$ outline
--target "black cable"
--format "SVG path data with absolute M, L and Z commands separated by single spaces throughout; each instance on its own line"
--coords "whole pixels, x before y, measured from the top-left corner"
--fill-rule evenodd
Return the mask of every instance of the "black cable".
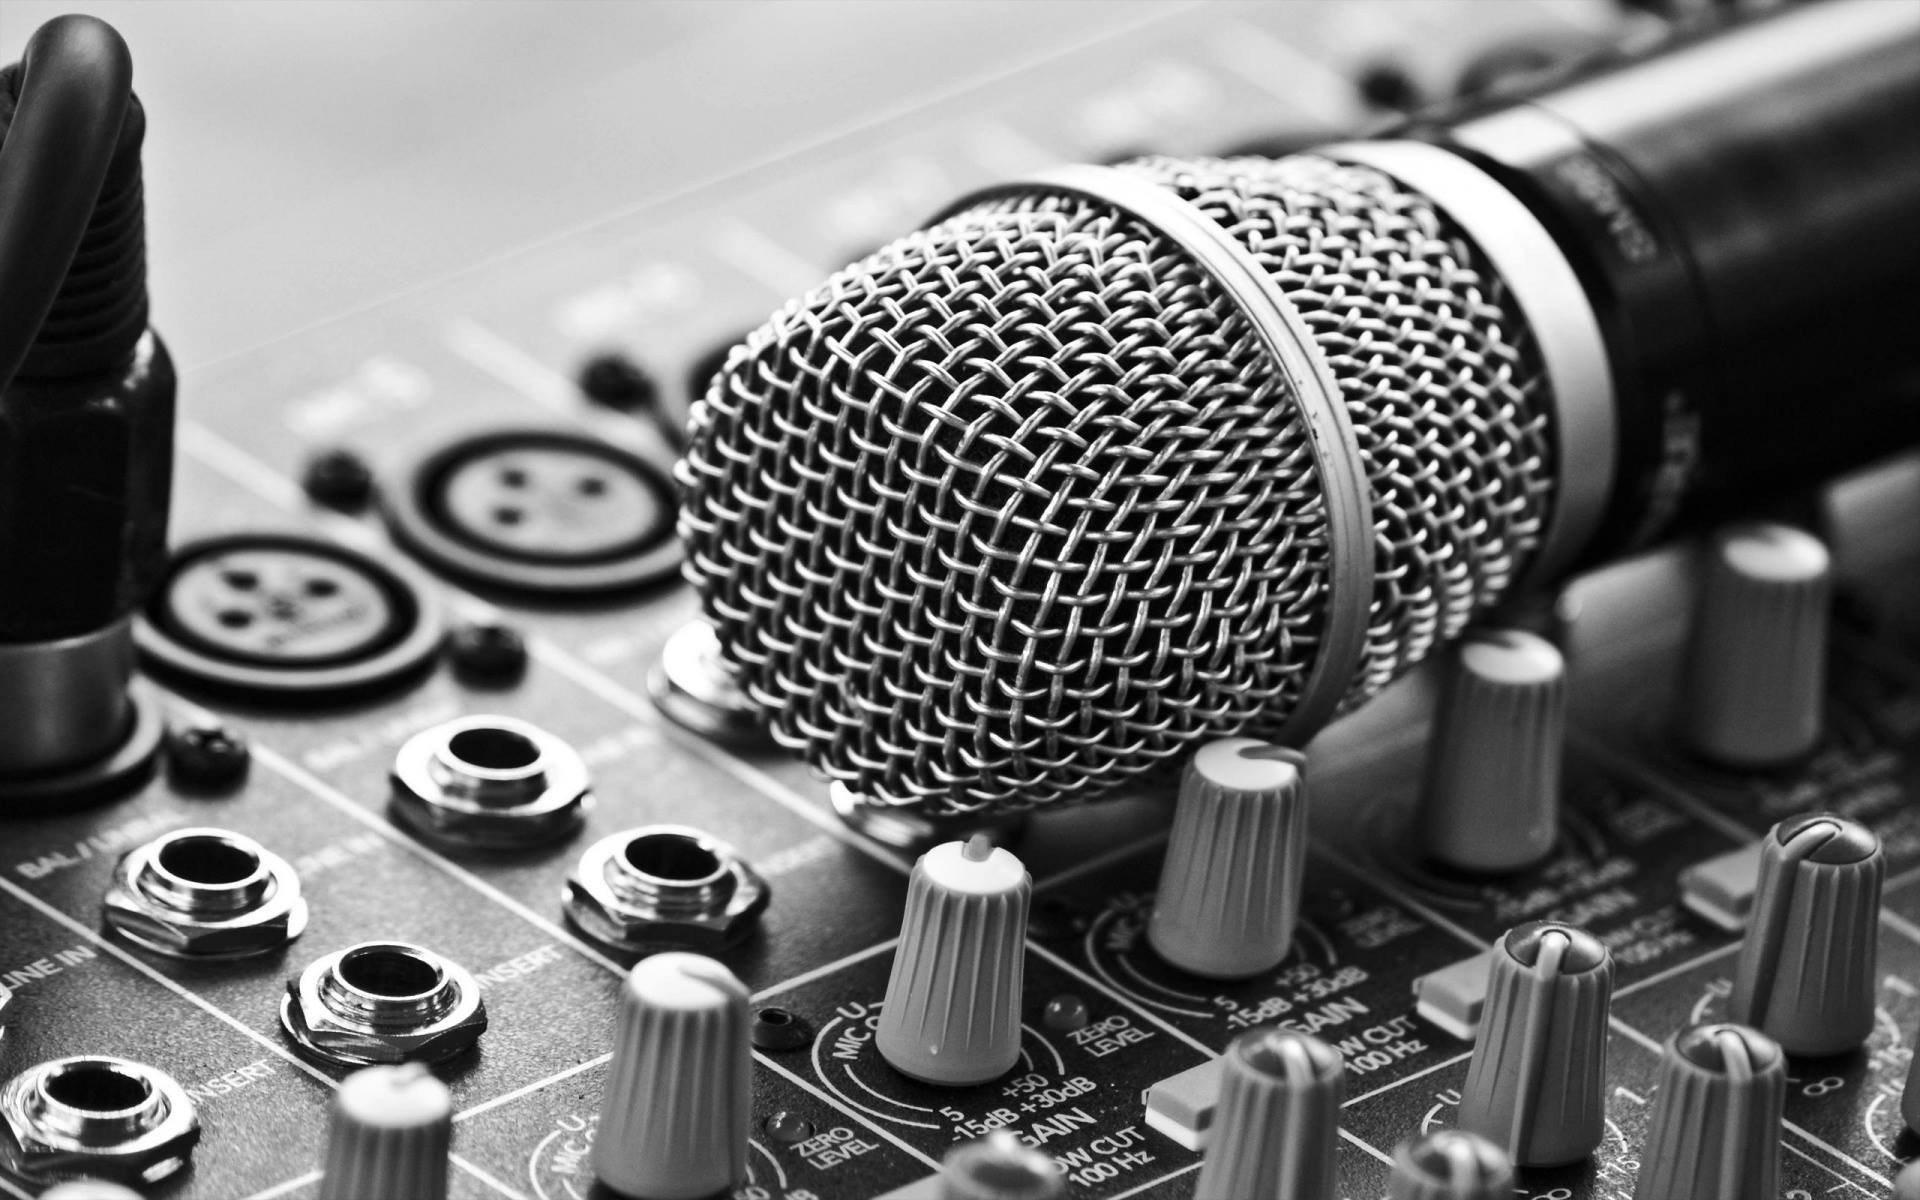
M 112 27 L 94 18 L 76 15 L 55 18 L 34 34 L 22 59 L 16 109 L 0 149 L 0 393 L 11 383 L 52 308 L 87 229 L 116 150 L 131 101 L 132 65 L 128 47 Z

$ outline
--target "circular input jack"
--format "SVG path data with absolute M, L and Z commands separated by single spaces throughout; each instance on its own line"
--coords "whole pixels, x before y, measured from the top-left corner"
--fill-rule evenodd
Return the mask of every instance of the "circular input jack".
M 460 846 L 493 849 L 511 849 L 546 843 L 571 834 L 580 827 L 589 795 L 589 775 L 584 761 L 566 742 L 528 723 L 503 716 L 480 715 L 462 718 L 415 734 L 399 750 L 391 772 L 393 813 L 401 822 L 426 837 Z
M 214 961 L 271 953 L 301 935 L 309 916 L 297 874 L 285 860 L 244 835 L 216 828 L 193 828 L 171 832 L 129 852 L 121 861 L 103 901 L 104 923 L 122 937 L 148 950 L 180 960 Z
M 595 843 L 582 856 L 567 884 L 566 912 L 575 925 L 604 946 L 641 954 L 669 948 L 716 955 L 737 945 L 752 933 L 771 896 L 765 880 L 730 846 L 695 828 L 660 825 L 619 832 Z
M 436 568 L 464 580 L 498 588 L 557 597 L 578 597 L 635 588 L 674 575 L 680 562 L 680 548 L 673 534 L 674 492 L 664 470 L 627 451 L 575 432 L 541 429 L 507 429 L 469 436 L 424 454 L 385 497 L 385 514 L 396 536 Z
M 100 1179 L 143 1188 L 175 1174 L 186 1164 L 202 1133 L 192 1100 L 178 1082 L 154 1068 L 138 1062 L 105 1056 L 81 1056 L 41 1063 L 12 1078 L 0 1090 L 0 1170 L 38 1186 L 84 1178 Z
M 289 983 L 280 1014 L 283 1026 L 298 1048 L 312 1057 L 335 1065 L 354 1066 L 412 1061 L 436 1063 L 471 1050 L 489 1025 L 477 979 L 457 964 L 423 947 L 393 941 L 359 944 L 320 958 Z
M 242 692 L 254 698 L 307 701 L 353 698 L 397 683 L 428 665 L 441 641 L 441 620 L 414 573 L 345 547 L 302 535 L 257 533 L 214 537 L 179 547 L 136 628 L 136 642 L 151 666 L 213 690 Z
M 660 658 L 648 675 L 648 688 L 657 708 L 677 724 L 713 741 L 744 748 L 770 748 L 774 745 L 759 712 L 741 687 L 724 657 L 712 626 L 702 620 L 691 620 L 669 637 Z

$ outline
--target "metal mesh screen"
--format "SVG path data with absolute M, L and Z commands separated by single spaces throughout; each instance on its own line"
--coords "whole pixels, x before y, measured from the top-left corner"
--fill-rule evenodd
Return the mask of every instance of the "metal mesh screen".
M 1037 194 L 983 203 L 849 267 L 779 313 L 735 351 L 694 413 L 692 445 L 679 470 L 688 574 L 744 687 L 766 711 L 775 736 L 860 795 L 939 810 L 1032 807 L 1094 797 L 1121 787 L 1215 735 L 1272 733 L 1290 710 L 1314 661 L 1324 608 L 1363 599 L 1329 596 L 1322 492 L 1293 404 L 1252 330 L 1200 268 L 1155 231 L 1082 198 Z M 1356 428 L 1373 494 L 1377 575 L 1365 659 L 1348 701 L 1370 695 L 1504 593 L 1541 538 L 1551 492 L 1547 394 L 1524 324 L 1477 252 L 1430 204 L 1376 172 L 1299 155 L 1285 160 L 1143 161 L 1125 167 L 1176 191 L 1232 232 L 1282 284 L 1331 366 Z

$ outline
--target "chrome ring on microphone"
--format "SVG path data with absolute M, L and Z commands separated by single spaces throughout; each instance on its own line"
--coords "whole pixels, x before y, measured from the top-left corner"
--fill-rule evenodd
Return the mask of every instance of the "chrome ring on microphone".
M 1534 336 L 1550 387 L 1559 484 L 1542 546 L 1523 578 L 1523 586 L 1538 586 L 1560 576 L 1582 554 L 1596 531 L 1613 487 L 1617 439 L 1613 379 L 1603 335 L 1589 299 L 1559 246 L 1528 208 L 1507 189 L 1469 161 L 1439 146 L 1413 141 L 1349 142 L 1314 149 L 1315 155 L 1377 170 L 1424 196 L 1464 231 L 1493 265 Z
M 1303 322 L 1274 279 L 1234 237 L 1189 202 L 1145 178 L 1107 167 L 1068 165 L 968 194 L 937 216 L 940 221 L 982 201 L 1006 195 L 1031 196 L 1035 190 L 1090 198 L 1133 217 L 1174 242 L 1225 292 L 1256 331 L 1296 403 L 1325 496 L 1328 539 L 1328 590 L 1333 596 L 1372 597 L 1374 581 L 1374 527 L 1371 490 L 1351 421 L 1332 373 Z M 1329 604 L 1321 644 L 1297 702 L 1276 740 L 1286 745 L 1302 745 L 1334 718 L 1359 671 L 1365 649 L 1370 604 Z

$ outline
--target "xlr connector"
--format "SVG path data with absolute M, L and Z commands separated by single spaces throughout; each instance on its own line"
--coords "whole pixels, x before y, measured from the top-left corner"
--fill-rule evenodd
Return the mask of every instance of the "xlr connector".
M 104 22 L 77 16 L 54 19 L 34 34 L 21 63 L 0 70 L 0 273 L 8 284 L 0 310 L 0 647 L 0 815 L 70 802 L 117 786 L 148 768 L 161 724 L 134 687 L 130 616 L 164 566 L 176 383 L 167 349 L 148 326 L 141 151 L 146 118 L 131 90 L 131 60 L 124 42 Z

